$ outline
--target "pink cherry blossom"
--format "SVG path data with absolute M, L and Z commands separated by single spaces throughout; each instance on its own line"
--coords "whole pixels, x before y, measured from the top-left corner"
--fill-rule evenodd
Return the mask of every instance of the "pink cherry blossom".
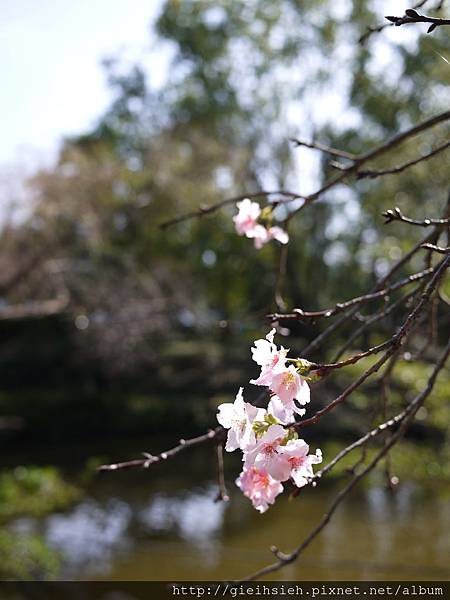
M 278 226 L 273 226 L 268 229 L 268 234 L 269 240 L 274 239 L 278 241 L 282 244 L 287 244 L 289 241 L 289 237 L 288 233 Z
M 267 334 L 265 339 L 259 339 L 254 342 L 254 348 L 251 348 L 252 358 L 259 366 L 264 367 L 270 364 L 273 360 L 274 356 L 277 352 L 277 348 L 273 341 L 276 331 L 274 328 Z
M 262 225 L 257 225 L 254 229 L 250 231 L 247 237 L 254 239 L 254 245 L 256 249 L 261 249 L 266 243 L 270 241 L 268 230 Z
M 280 371 L 274 373 L 271 381 L 270 388 L 280 399 L 285 405 L 291 403 L 295 399 L 301 406 L 310 402 L 310 391 L 308 383 L 303 379 L 300 376 L 293 365 L 290 366 Z
M 261 225 L 257 225 L 257 219 L 259 218 L 261 211 L 259 204 L 247 198 L 236 204 L 239 211 L 233 218 L 236 230 L 239 235 L 245 235 L 248 237 L 255 237 L 252 233 L 256 227 L 262 227 Z
M 266 432 L 261 437 L 256 440 L 256 446 L 249 448 L 244 457 L 246 467 L 254 466 L 265 471 L 275 479 L 279 481 L 285 481 L 290 477 L 291 467 L 287 456 L 281 452 L 281 445 L 287 434 L 286 430 L 280 425 L 271 425 Z
M 285 424 L 291 422 L 295 414 L 303 415 L 306 411 L 298 406 L 307 404 L 310 400 L 310 391 L 308 383 L 300 376 L 293 365 L 286 366 L 287 355 L 288 351 L 282 347 L 278 349 L 274 342 L 275 329 L 272 329 L 265 339 L 256 340 L 251 350 L 253 359 L 261 368 L 261 373 L 257 379 L 250 380 L 250 384 L 268 386 L 274 395 L 270 402 L 268 411 Z
M 261 209 L 258 203 L 252 201 L 247 198 L 237 203 L 238 214 L 233 217 L 236 231 L 239 235 L 243 235 L 254 240 L 254 244 L 257 249 L 262 248 L 265 244 L 271 240 L 277 240 L 283 244 L 288 243 L 289 237 L 287 233 L 278 226 L 274 226 L 267 228 L 257 221 L 261 215 Z
M 268 229 L 261 225 L 257 225 L 247 233 L 247 237 L 254 239 L 255 248 L 259 249 L 263 247 L 265 244 L 274 239 L 278 241 L 283 244 L 287 244 L 289 240 L 288 234 L 278 226 L 274 226 L 269 228 Z
M 245 496 L 251 500 L 254 507 L 261 513 L 265 512 L 275 500 L 276 496 L 283 492 L 283 487 L 280 482 L 275 480 L 270 474 L 263 470 L 255 467 L 244 468 L 242 472 L 236 481 L 236 485 L 241 489 Z
M 255 435 L 252 428 L 252 424 L 255 419 L 259 420 L 263 420 L 266 411 L 263 409 L 259 409 L 249 403 L 244 402 L 243 397 L 243 388 L 240 388 L 236 396 L 234 403 L 226 403 L 219 405 L 217 417 L 218 422 L 224 427 L 229 430 L 225 450 L 231 452 L 239 448 L 244 449 L 255 444 L 256 440 Z
M 291 470 L 291 477 L 298 488 L 308 484 L 309 480 L 314 476 L 313 467 L 314 464 L 318 464 L 322 462 L 322 454 L 320 449 L 317 449 L 315 454 L 308 455 L 309 447 L 307 443 L 301 439 L 287 441 L 286 445 L 282 446 L 278 451 L 286 457 L 287 457 Z
M 273 395 L 270 400 L 268 407 L 268 412 L 278 419 L 282 424 L 288 424 L 294 421 L 294 415 L 297 414 L 302 417 L 305 414 L 306 410 L 298 407 L 295 400 L 292 400 L 288 402 L 283 402 L 277 395 Z
M 297 487 L 306 486 L 314 475 L 313 466 L 323 461 L 321 451 L 317 450 L 315 454 L 309 454 L 309 445 L 303 439 L 292 439 L 295 435 L 285 427 L 294 420 L 295 415 L 304 415 L 305 409 L 301 407 L 310 401 L 310 391 L 308 383 L 300 374 L 303 368 L 308 369 L 308 361 L 294 358 L 288 367 L 287 349 L 278 346 L 273 342 L 276 330 L 272 329 L 265 338 L 256 340 L 251 350 L 253 360 L 261 369 L 259 377 L 250 383 L 266 386 L 272 393 L 267 410 L 257 407 L 245 402 L 240 388 L 233 403 L 221 404 L 218 408 L 217 418 L 220 424 L 229 431 L 225 449 L 230 452 L 240 448 L 243 452 L 244 467 L 236 483 L 258 511 L 265 512 L 283 490 L 282 482 L 291 478 Z
M 286 357 L 288 351 L 282 347 L 279 350 L 273 341 L 276 329 L 272 329 L 266 337 L 266 339 L 259 339 L 254 342 L 255 347 L 251 349 L 253 359 L 261 368 L 260 376 L 255 380 L 249 381 L 255 385 L 262 385 L 270 387 L 274 374 L 279 372 L 285 369 Z

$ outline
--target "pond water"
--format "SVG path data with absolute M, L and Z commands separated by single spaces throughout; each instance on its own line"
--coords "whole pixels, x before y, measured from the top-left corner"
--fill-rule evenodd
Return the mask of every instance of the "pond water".
M 298 544 L 321 518 L 343 481 L 305 490 L 295 499 L 281 498 L 263 516 L 256 512 L 233 484 L 240 463 L 227 456 L 226 476 L 231 498 L 228 503 L 215 503 L 217 488 L 212 448 L 206 447 L 184 452 L 166 463 L 155 465 L 151 469 L 105 473 L 95 476 L 87 486 L 83 499 L 66 511 L 49 515 L 42 519 L 20 518 L 13 525 L 17 531 L 41 533 L 51 547 L 63 553 L 64 562 L 62 577 L 68 579 L 157 580 L 219 580 L 241 578 L 274 560 L 269 548 L 272 544 L 287 552 Z M 379 485 L 356 489 L 337 511 L 329 524 L 297 562 L 272 575 L 272 579 L 297 580 L 407 580 L 450 580 L 450 503 L 447 489 L 437 484 L 425 491 L 416 483 L 403 480 L 394 494 Z M 75 480 L 87 457 L 99 454 L 98 448 L 78 446 L 63 452 L 64 473 Z M 137 457 L 145 442 L 135 442 L 105 451 L 108 459 Z M 41 449 L 33 452 L 33 463 L 55 463 L 55 449 Z M 20 456 L 9 456 L 11 463 L 24 464 L 27 452 L 22 449 Z M 169 446 L 169 442 L 161 442 L 153 451 Z

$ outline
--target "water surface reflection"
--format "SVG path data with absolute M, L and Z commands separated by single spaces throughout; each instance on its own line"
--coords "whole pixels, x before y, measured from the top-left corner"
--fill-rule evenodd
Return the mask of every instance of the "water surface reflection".
M 180 471 L 175 463 L 157 471 L 118 473 L 96 478 L 84 499 L 69 511 L 51 515 L 43 519 L 19 519 L 14 526 L 22 530 L 41 532 L 50 546 L 63 553 L 64 561 L 63 576 L 67 578 L 102 578 L 128 580 L 157 579 L 217 579 L 240 578 L 274 559 L 268 549 L 273 544 L 287 551 L 298 544 L 322 516 L 336 491 L 336 486 L 322 486 L 315 489 L 306 489 L 293 502 L 284 497 L 264 515 L 259 515 L 233 485 L 234 471 L 229 473 L 231 501 L 226 504 L 213 502 L 218 490 L 213 479 L 201 480 L 202 471 L 193 455 L 192 469 Z M 448 535 L 450 520 L 450 506 L 444 490 L 438 487 L 425 494 L 417 484 L 403 481 L 395 495 L 380 486 L 357 490 L 337 512 L 328 526 L 314 542 L 298 563 L 289 566 L 273 578 L 300 580 L 353 579 L 449 579 L 450 539 Z

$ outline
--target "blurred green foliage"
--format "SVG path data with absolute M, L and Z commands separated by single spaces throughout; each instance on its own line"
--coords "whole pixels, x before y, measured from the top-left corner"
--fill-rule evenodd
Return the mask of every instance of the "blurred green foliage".
M 434 489 L 436 485 L 440 485 L 443 491 L 448 493 L 448 483 L 450 479 L 449 456 L 448 447 L 437 453 L 435 448 L 404 441 L 396 445 L 389 453 L 389 470 L 391 477 L 395 477 L 402 481 L 419 481 L 424 490 Z M 361 448 L 350 453 L 337 463 L 322 484 L 326 485 L 337 479 L 348 477 L 361 454 Z M 385 460 L 380 463 L 381 467 L 376 471 L 365 481 L 365 485 L 370 486 L 376 482 L 381 485 L 386 485 L 385 470 Z M 322 446 L 325 456 L 335 456 L 343 447 L 339 444 L 331 442 Z M 364 465 L 368 464 L 375 456 L 379 448 L 367 448 L 364 457 Z
M 27 535 L 19 535 L 6 531 L 0 531 L 0 575 L 2 579 L 27 580 L 31 580 L 35 579 L 42 580 L 53 579 L 57 576 L 60 565 L 60 560 L 53 550 L 51 550 L 39 536 Z
M 81 490 L 65 481 L 55 467 L 31 467 L 19 466 L 11 470 L 0 472 L 0 522 L 4 525 L 20 516 L 35 517 L 42 517 L 53 512 L 64 510 L 81 497 Z M 3 528 L 0 534 L 0 578 L 25 580 L 36 579 L 54 579 L 59 571 L 61 559 L 57 552 L 48 547 L 44 539 L 38 534 L 17 531 L 11 528 Z
M 74 486 L 64 481 L 55 467 L 32 467 L 18 466 L 12 471 L 0 472 L 0 520 L 4 521 L 13 518 L 23 515 L 27 515 L 39 517 L 55 510 L 62 510 L 80 498 L 81 491 Z
M 39 430 L 46 417 L 59 424 L 52 436 L 82 428 L 111 431 L 120 423 L 135 423 L 132 411 L 139 412 L 143 426 L 159 428 L 169 414 L 154 408 L 153 398 L 169 393 L 203 397 L 234 391 L 249 366 L 248 344 L 267 329 L 263 316 L 274 309 L 274 289 L 280 248 L 274 243 L 257 252 L 250 241 L 236 236 L 231 218 L 236 208 L 229 205 L 209 216 L 188 220 L 165 230 L 158 227 L 165 220 L 223 199 L 264 189 L 292 189 L 305 194 L 334 174 L 326 156 L 290 144 L 289 137 L 316 139 L 354 153 L 364 152 L 396 132 L 448 107 L 445 85 L 449 82 L 448 40 L 442 27 L 428 36 L 421 27 L 391 28 L 357 43 L 367 27 L 382 21 L 376 3 L 321 0 L 236 0 L 166 0 L 154 27 L 159 50 L 133 65 L 117 56 L 104 62 L 113 97 L 110 105 L 92 130 L 64 142 L 56 166 L 38 173 L 30 182 L 34 200 L 28 219 L 4 229 L 2 242 L 11 263 L 43 247 L 43 260 L 5 296 L 9 302 L 52 297 L 63 288 L 71 300 L 64 317 L 3 325 L 8 351 L 0 367 L 4 391 L 1 407 L 3 414 L 26 414 L 28 428 Z M 448 151 L 401 174 L 337 186 L 292 221 L 284 295 L 286 305 L 313 309 L 326 307 L 368 290 L 382 273 L 424 233 L 399 222 L 384 226 L 380 212 L 397 205 L 410 217 L 440 216 L 448 194 Z M 407 161 L 437 145 L 448 130 L 442 125 L 398 147 L 369 166 L 378 168 Z M 327 324 L 292 324 L 288 346 L 299 350 Z M 396 312 L 355 343 L 355 349 L 381 341 L 397 324 L 401 314 Z M 350 322 L 312 359 L 324 362 L 356 326 Z M 161 87 L 152 83 L 159 51 L 171 55 L 168 77 Z M 423 267 L 421 256 L 397 274 L 401 277 Z M 177 405 L 184 420 L 183 400 Z

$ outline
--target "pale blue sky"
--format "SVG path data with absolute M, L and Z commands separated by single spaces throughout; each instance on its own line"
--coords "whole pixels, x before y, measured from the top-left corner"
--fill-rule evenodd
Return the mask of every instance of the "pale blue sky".
M 25 180 L 39 168 L 51 165 L 56 157 L 59 143 L 63 137 L 83 132 L 92 126 L 108 105 L 111 98 L 101 64 L 102 59 L 118 53 L 127 60 L 138 61 L 145 69 L 152 87 L 161 84 L 170 73 L 169 65 L 174 49 L 167 43 L 157 42 L 151 32 L 151 25 L 161 8 L 163 0 L 0 0 L 0 64 L 2 88 L 0 94 L 0 113 L 3 117 L 0 141 L 0 224 L 4 219 L 8 206 L 22 207 L 27 205 L 29 194 Z M 303 137 L 308 137 L 317 125 L 322 125 L 339 110 L 339 122 L 347 124 L 357 122 L 357 117 L 348 105 L 346 67 L 342 66 L 341 71 L 336 73 L 335 81 L 318 95 L 312 90 L 312 96 L 305 93 L 302 102 L 290 102 L 285 115 L 295 131 L 300 127 Z M 416 43 L 417 29 L 394 28 L 373 39 L 378 48 L 368 70 L 382 71 L 389 65 L 388 73 L 392 73 L 395 57 L 387 42 L 391 37 L 395 45 Z M 301 149 L 294 152 L 297 169 L 292 187 L 306 193 L 312 192 L 317 181 L 318 154 Z M 393 12 L 394 0 L 374 0 L 380 15 Z M 347 15 L 351 7 L 350 0 L 337 0 L 333 7 Z M 400 5 L 407 6 L 406 0 L 395 0 L 395 9 L 401 14 Z M 338 52 L 346 54 L 348 45 L 342 44 Z M 343 65 L 345 56 L 340 55 L 338 63 Z M 272 185 L 269 177 L 267 187 Z M 315 64 L 311 55 L 311 66 Z
M 58 143 L 62 136 L 81 132 L 90 126 L 108 105 L 110 97 L 100 63 L 103 58 L 120 51 L 132 59 L 139 58 L 145 65 L 153 85 L 164 78 L 171 53 L 167 48 L 160 45 L 149 54 L 149 49 L 154 40 L 151 35 L 150 24 L 158 13 L 163 0 L 0 0 L 0 71 L 2 75 L 2 89 L 0 95 L 0 113 L 2 117 L 2 134 L 0 138 L 0 168 L 6 164 L 43 162 L 55 155 Z M 393 6 L 392 0 L 378 0 L 380 15 Z M 396 29 L 396 40 L 400 39 L 403 32 Z M 349 0 L 339 0 L 345 8 Z
M 62 135 L 80 132 L 92 124 L 108 104 L 109 94 L 100 63 L 104 57 L 125 49 L 130 58 L 141 57 L 151 44 L 149 23 L 154 19 L 161 5 L 161 0 L 0 0 L 1 15 L 0 24 L 0 68 L 2 75 L 2 89 L 0 95 L 0 113 L 2 117 L 2 133 L 0 137 L 0 164 L 20 162 L 31 155 L 38 161 L 51 158 Z M 160 64 L 154 57 L 151 72 L 158 78 L 158 69 L 165 70 L 163 56 Z

